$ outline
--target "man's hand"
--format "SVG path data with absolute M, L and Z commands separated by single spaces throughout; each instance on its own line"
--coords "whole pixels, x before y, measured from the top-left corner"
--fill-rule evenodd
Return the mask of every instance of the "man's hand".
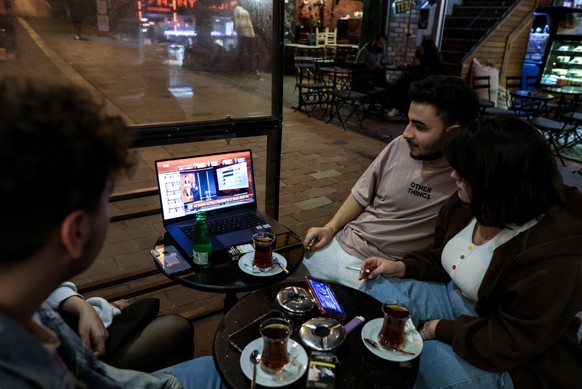
M 303 244 L 306 250 L 315 251 L 325 246 L 334 238 L 335 232 L 332 227 L 328 226 L 322 227 L 313 227 L 309 229 L 307 233 Z
M 99 316 L 93 307 L 83 299 L 78 296 L 74 296 L 69 298 L 63 303 L 62 308 L 67 311 L 77 315 L 79 319 L 78 330 L 79 335 L 84 344 L 97 356 L 105 354 L 105 343 L 108 337 L 108 332 Z
M 405 273 L 405 264 L 402 262 L 389 259 L 385 259 L 377 257 L 372 257 L 365 259 L 362 263 L 359 278 L 359 280 L 372 279 L 380 275 L 386 278 L 402 277 Z
M 305 250 L 316 251 L 324 247 L 332 240 L 336 233 L 342 229 L 348 222 L 354 219 L 364 211 L 364 206 L 357 202 L 353 195 L 350 193 L 344 202 L 331 220 L 323 227 L 313 227 L 308 230 L 304 242 L 304 246 Z

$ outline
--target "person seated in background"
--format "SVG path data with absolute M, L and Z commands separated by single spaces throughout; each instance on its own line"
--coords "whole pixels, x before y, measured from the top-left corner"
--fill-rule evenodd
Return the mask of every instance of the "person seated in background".
M 422 50 L 422 60 L 420 64 L 424 69 L 425 76 L 434 75 L 438 75 L 442 73 L 444 66 L 444 60 L 442 55 L 435 43 L 433 39 L 427 38 L 422 41 L 421 46 Z
M 355 70 L 365 70 L 371 74 L 362 78 L 369 79 L 369 88 L 376 88 L 377 92 L 374 93 L 368 107 L 369 112 L 375 112 L 379 110 L 382 112 L 386 109 L 385 103 L 387 98 L 388 84 L 386 79 L 384 55 L 385 45 L 388 38 L 386 34 L 382 33 L 377 33 L 373 40 L 364 45 L 357 53 L 356 58 Z M 356 77 L 354 74 L 352 77 Z
M 395 299 L 407 304 L 416 313 L 412 319 L 422 323 L 420 334 L 425 341 L 420 358 L 420 372 L 414 387 L 451 387 L 582 388 L 582 349 L 577 338 L 580 320 L 574 316 L 582 309 L 582 194 L 575 188 L 565 188 L 548 144 L 536 128 L 517 117 L 488 117 L 457 130 L 443 141 L 444 154 L 454 170 L 451 175 L 458 189 L 440 211 L 435 230 L 435 238 L 430 248 L 409 253 L 400 259 L 368 258 L 361 263 L 360 279 L 366 280 L 362 290 L 380 300 Z
M 358 52 L 356 56 L 356 63 L 361 63 L 366 65 L 370 69 L 382 69 L 385 67 L 384 58 L 384 49 L 388 38 L 386 34 L 382 33 L 377 33 L 374 37 L 374 39 L 363 46 Z
M 192 324 L 185 318 L 176 314 L 159 315 L 159 300 L 154 298 L 141 299 L 131 304 L 126 300 L 120 300 L 110 303 L 101 297 L 92 297 L 85 300 L 77 291 L 76 285 L 71 282 L 63 282 L 46 300 L 52 308 L 57 310 L 70 327 L 80 336 L 85 346 L 106 363 L 119 368 L 150 372 L 192 359 L 194 352 L 194 332 Z
M 422 44 L 416 48 L 412 65 L 402 65 L 401 68 L 405 70 L 402 75 L 389 89 L 387 96 L 389 103 L 387 103 L 390 107 L 386 113 L 387 117 L 399 117 L 405 112 L 410 102 L 407 96 L 411 84 L 416 81 L 421 80 L 431 75 L 438 75 L 442 73 L 444 62 L 442 55 L 439 51 L 432 39 L 428 38 L 423 40 Z
M 60 284 L 85 270 L 94 262 L 104 243 L 110 218 L 108 207 L 116 176 L 132 166 L 129 150 L 133 143 L 132 133 L 120 117 L 107 115 L 105 104 L 96 102 L 89 92 L 73 86 L 58 85 L 39 79 L 13 77 L 0 80 L 0 164 L 4 167 L 0 189 L 0 198 L 8 205 L 2 212 L 6 222 L 0 225 L 0 243 L 4 250 L 0 262 L 0 381 L 5 388 L 33 387 L 68 388 L 219 388 L 222 384 L 214 366 L 212 357 L 199 358 L 165 368 L 152 374 L 115 368 L 99 360 L 45 300 Z M 56 188 L 39 195 L 37 191 L 30 190 L 31 182 L 38 186 Z
M 354 274 L 347 266 L 360 268 L 361 261 L 372 256 L 400 258 L 409 251 L 431 243 L 435 220 L 439 209 L 455 190 L 455 186 L 449 177 L 451 168 L 443 156 L 441 146 L 443 139 L 459 127 L 476 119 L 479 109 L 477 96 L 471 87 L 459 77 L 432 76 L 413 84 L 410 90 L 409 122 L 402 135 L 393 140 L 380 154 L 359 179 L 342 205 L 330 221 L 324 227 L 313 227 L 308 230 L 304 242 L 306 253 L 302 266 L 314 277 L 357 288 L 360 284 Z

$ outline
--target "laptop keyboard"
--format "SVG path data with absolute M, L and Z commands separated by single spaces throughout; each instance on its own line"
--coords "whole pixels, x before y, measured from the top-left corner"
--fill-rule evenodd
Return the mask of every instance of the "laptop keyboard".
M 246 213 L 216 218 L 207 221 L 209 228 L 210 235 L 217 235 L 239 230 L 242 230 L 251 227 L 264 224 L 264 221 L 256 215 L 255 211 L 251 211 Z M 191 224 L 193 225 L 184 226 L 180 228 L 192 241 L 193 240 L 196 223 Z

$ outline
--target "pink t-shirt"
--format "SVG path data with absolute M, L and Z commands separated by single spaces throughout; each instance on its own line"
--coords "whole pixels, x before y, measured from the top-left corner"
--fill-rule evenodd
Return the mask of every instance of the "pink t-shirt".
M 352 255 L 362 259 L 372 256 L 389 256 L 399 258 L 411 251 L 429 246 L 432 241 L 436 216 L 441 206 L 455 192 L 455 181 L 450 177 L 451 167 L 429 161 L 416 160 L 410 157 L 410 151 L 405 140 L 400 136 L 391 142 L 380 154 L 363 174 L 353 188 L 351 192 L 354 197 L 365 209 L 357 218 L 347 224 L 335 237 L 345 251 Z

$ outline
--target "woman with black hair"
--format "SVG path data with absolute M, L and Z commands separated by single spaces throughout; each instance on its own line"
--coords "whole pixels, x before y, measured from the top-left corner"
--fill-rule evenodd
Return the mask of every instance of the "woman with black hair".
M 397 117 L 402 115 L 402 112 L 406 112 L 410 103 L 408 96 L 408 91 L 412 83 L 416 81 L 421 80 L 431 75 L 438 75 L 442 73 L 444 65 L 444 61 L 441 53 L 432 39 L 426 37 L 421 45 L 416 47 L 412 65 L 403 65 L 401 68 L 405 70 L 400 78 L 394 84 L 390 89 L 388 96 L 390 109 L 385 113 L 389 117 Z
M 409 304 L 416 313 L 413 320 L 421 324 L 419 332 L 425 341 L 416 387 L 446 387 L 457 384 L 469 387 L 563 387 L 582 388 L 582 349 L 577 338 L 580 321 L 575 316 L 582 308 L 582 194 L 574 188 L 564 187 L 553 156 L 546 142 L 534 127 L 518 118 L 493 117 L 482 119 L 454 132 L 444 140 L 444 153 L 454 170 L 451 175 L 457 186 L 457 191 L 441 209 L 436 225 L 433 245 L 425 250 L 408 253 L 401 261 L 372 257 L 363 261 L 360 274 L 366 292 L 380 300 L 397 299 Z

